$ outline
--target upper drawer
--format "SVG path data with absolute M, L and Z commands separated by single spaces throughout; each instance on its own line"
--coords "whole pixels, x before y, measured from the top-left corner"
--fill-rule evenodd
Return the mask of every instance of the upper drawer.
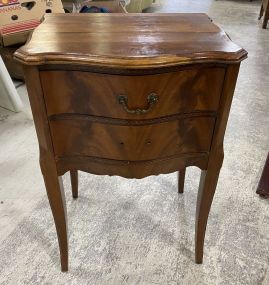
M 225 69 L 213 67 L 209 68 L 190 69 L 174 72 L 160 74 L 137 76 L 112 75 L 75 71 L 41 71 L 40 73 L 48 115 L 64 113 L 74 113 L 125 119 L 141 119 L 161 117 L 174 114 L 198 111 L 217 111 L 219 103 L 225 71 Z M 148 98 L 151 93 L 157 94 L 158 100 L 150 105 Z M 150 111 L 143 113 L 129 113 L 128 110 L 148 110 L 150 107 Z M 124 95 L 127 100 L 119 102 L 119 95 Z

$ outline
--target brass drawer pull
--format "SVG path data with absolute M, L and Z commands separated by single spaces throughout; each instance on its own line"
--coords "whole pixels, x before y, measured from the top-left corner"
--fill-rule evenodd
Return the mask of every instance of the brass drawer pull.
M 147 99 L 148 103 L 148 107 L 145 109 L 129 109 L 128 104 L 128 97 L 125 95 L 120 95 L 118 96 L 118 100 L 119 104 L 123 105 L 123 107 L 126 112 L 130 114 L 143 114 L 147 113 L 153 108 L 154 104 L 158 102 L 158 95 L 154 93 L 152 93 L 148 95 Z

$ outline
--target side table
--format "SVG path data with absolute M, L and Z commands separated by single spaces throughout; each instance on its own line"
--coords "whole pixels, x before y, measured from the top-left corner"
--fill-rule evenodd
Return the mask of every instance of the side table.
M 197 165 L 202 171 L 197 202 L 195 257 L 197 263 L 202 263 L 205 232 L 209 213 L 223 159 L 223 140 L 240 64 L 247 55 L 246 51 L 233 43 L 221 29 L 214 25 L 206 14 L 87 14 L 83 15 L 51 14 L 46 16 L 44 21 L 34 32 L 27 44 L 16 52 L 15 56 L 24 66 L 25 77 L 40 148 L 40 164 L 56 226 L 60 249 L 62 271 L 68 271 L 68 245 L 65 204 L 61 176 L 70 170 L 74 197 L 78 195 L 77 170 L 103 175 L 118 175 L 129 178 L 141 178 L 151 175 L 181 171 L 179 182 L 179 192 L 183 192 L 185 167 Z

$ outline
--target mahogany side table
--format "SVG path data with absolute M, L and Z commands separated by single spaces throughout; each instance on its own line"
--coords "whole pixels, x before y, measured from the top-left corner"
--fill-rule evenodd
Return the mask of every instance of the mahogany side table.
M 51 14 L 46 16 L 44 21 L 34 32 L 27 44 L 16 52 L 15 56 L 24 66 L 24 71 L 40 149 L 40 164 L 50 204 L 53 214 L 59 242 L 62 271 L 68 271 L 68 245 L 65 202 L 61 176 L 70 170 L 74 199 L 78 194 L 78 170 L 101 175 L 118 175 L 129 178 L 141 178 L 151 175 L 181 171 L 179 178 L 179 192 L 183 192 L 185 168 L 189 166 L 198 166 L 202 171 L 197 202 L 195 263 L 202 263 L 205 232 L 210 209 L 223 159 L 223 140 L 240 64 L 247 55 L 246 51 L 232 42 L 227 35 L 204 14 L 72 14 Z

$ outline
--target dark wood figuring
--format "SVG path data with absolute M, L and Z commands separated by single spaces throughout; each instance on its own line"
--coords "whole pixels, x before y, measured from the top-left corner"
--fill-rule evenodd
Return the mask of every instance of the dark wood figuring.
M 189 118 L 162 123 L 144 126 L 123 126 L 113 125 L 113 121 L 109 124 L 92 123 L 86 120 L 59 120 L 50 122 L 50 128 L 54 146 L 54 152 L 56 157 L 62 157 L 66 155 L 74 155 L 96 157 L 118 160 L 138 161 L 149 160 L 182 154 L 208 152 L 210 149 L 212 136 L 215 122 L 215 118 L 209 117 L 200 117 L 196 118 Z
M 40 148 L 40 163 L 57 230 L 60 249 L 62 270 L 68 270 L 68 257 L 66 215 L 64 197 L 60 176 L 70 170 L 73 197 L 78 198 L 78 170 L 96 174 L 117 175 L 129 178 L 142 178 L 147 176 L 179 171 L 178 192 L 183 194 L 186 166 L 198 166 L 202 171 L 197 202 L 195 255 L 197 264 L 202 262 L 205 232 L 208 217 L 223 159 L 223 140 L 240 63 L 247 55 L 246 51 L 236 45 L 204 14 L 190 14 L 66 15 L 53 15 L 46 16 L 44 22 L 35 31 L 27 44 L 15 53 L 16 59 L 24 64 L 24 70 Z
M 216 111 L 218 108 L 222 85 L 224 79 L 225 69 L 218 67 L 210 67 L 212 68 L 188 69 L 183 71 L 160 74 L 136 76 L 130 76 L 103 74 L 74 71 L 44 71 L 40 73 L 48 115 L 68 113 L 86 114 L 96 116 L 102 116 L 114 118 L 129 119 L 140 119 L 162 117 L 184 112 L 205 111 Z M 130 109 L 143 108 L 147 108 L 147 96 L 152 93 L 156 93 L 158 97 L 158 101 L 150 113 L 136 115 L 125 112 L 121 104 L 117 104 L 119 95 L 126 95 L 128 98 L 128 106 Z M 195 86 L 191 83 L 195 81 Z M 50 81 L 50 85 L 45 83 Z

